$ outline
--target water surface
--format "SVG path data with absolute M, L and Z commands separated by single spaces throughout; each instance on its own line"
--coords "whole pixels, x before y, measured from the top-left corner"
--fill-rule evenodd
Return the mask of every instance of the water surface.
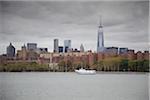
M 148 74 L 117 74 L 113 73 L 113 74 L 109 73 L 103 74 L 105 73 L 101 73 L 94 75 L 79 75 L 75 73 L 61 73 L 57 72 L 57 73 L 46 72 L 42 73 L 36 72 L 29 72 L 27 73 L 0 73 L 0 100 L 147 100 L 149 99 L 148 92 L 149 87 L 148 86 Z

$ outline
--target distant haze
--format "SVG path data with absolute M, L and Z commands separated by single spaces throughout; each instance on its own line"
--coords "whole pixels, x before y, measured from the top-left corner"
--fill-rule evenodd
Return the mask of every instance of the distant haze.
M 97 41 L 97 32 L 99 23 L 100 15 L 102 16 L 103 27 L 104 33 L 104 44 L 107 48 L 109 46 L 126 47 L 137 50 L 148 50 L 149 46 L 148 45 L 148 37 L 149 5 L 149 1 L 128 1 L 124 2 L 116 1 L 106 1 L 108 2 L 100 1 L 92 1 L 83 2 L 77 1 L 76 2 L 70 1 L 45 1 L 41 2 L 33 1 L 32 2 L 28 1 L 0 1 L 0 54 L 7 52 L 6 51 L 6 46 L 8 46 L 10 41 L 17 49 L 21 49 L 21 47 L 24 43 L 33 42 L 38 44 L 38 47 L 47 47 L 51 52 L 53 49 L 53 39 L 58 37 L 59 41 L 59 45 L 63 45 L 65 39 L 70 39 L 72 42 L 72 48 L 79 48 L 82 43 L 86 50 L 92 49 L 90 50 L 96 51 Z

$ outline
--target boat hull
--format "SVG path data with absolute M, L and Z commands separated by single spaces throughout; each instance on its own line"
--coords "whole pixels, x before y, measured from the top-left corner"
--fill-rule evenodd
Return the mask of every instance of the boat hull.
M 92 75 L 96 74 L 96 71 L 94 70 L 75 70 L 76 73 L 84 75 Z

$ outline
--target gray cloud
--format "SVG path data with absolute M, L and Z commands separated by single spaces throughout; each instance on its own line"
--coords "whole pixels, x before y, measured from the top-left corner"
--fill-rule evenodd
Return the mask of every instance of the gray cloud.
M 78 2 L 68 1 L 62 1 L 64 2 L 56 1 L 47 1 L 41 2 L 43 1 L 36 2 L 30 1 L 32 2 L 26 1 L 1 1 L 0 4 L 2 9 L 0 11 L 0 21 L 4 21 L 0 23 L 1 26 L 0 31 L 0 39 L 1 44 L 0 47 L 8 46 L 8 42 L 12 41 L 18 50 L 23 43 L 32 42 L 37 42 L 39 46 L 43 46 L 48 47 L 52 52 L 53 46 L 53 38 L 59 38 L 61 43 L 59 44 L 63 45 L 63 39 L 72 39 L 72 46 L 79 48 L 80 44 L 83 43 L 86 49 L 96 50 L 97 34 L 98 27 L 99 21 L 99 16 L 102 15 L 103 22 L 104 28 L 105 46 L 113 46 L 126 47 L 133 48 L 137 50 L 143 50 L 148 49 L 148 28 L 149 6 L 149 1 L 141 1 L 124 2 L 114 1 L 116 2 L 111 1 L 103 2 L 105 1 L 84 2 L 76 1 Z M 5 48 L 0 51 L 0 53 L 4 53 L 3 52 Z

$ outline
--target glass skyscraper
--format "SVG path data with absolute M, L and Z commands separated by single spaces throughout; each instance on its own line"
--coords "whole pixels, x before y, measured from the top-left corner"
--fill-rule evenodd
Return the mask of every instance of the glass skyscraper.
M 67 51 L 71 49 L 71 40 L 64 40 L 64 52 L 69 52 Z
M 98 29 L 98 33 L 97 44 L 97 52 L 104 52 L 104 39 L 103 32 L 103 28 L 102 23 L 100 18 L 100 24 Z

